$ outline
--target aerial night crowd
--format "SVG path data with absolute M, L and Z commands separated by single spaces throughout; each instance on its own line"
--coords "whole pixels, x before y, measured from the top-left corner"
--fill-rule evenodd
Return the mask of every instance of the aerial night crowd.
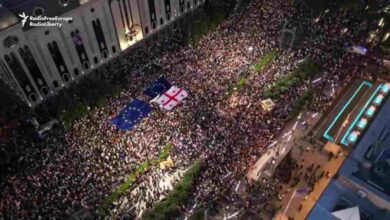
M 173 144 L 171 155 L 175 165 L 171 170 L 152 170 L 145 173 L 134 183 L 134 187 L 144 185 L 139 189 L 144 191 L 134 194 L 127 192 L 119 198 L 111 210 L 110 216 L 137 216 L 154 205 L 169 189 L 155 189 L 148 191 L 146 205 L 141 208 L 136 207 L 141 196 L 144 200 L 146 188 L 154 186 L 165 173 L 188 169 L 199 158 L 203 158 L 202 171 L 191 194 L 192 204 L 205 204 L 218 199 L 234 202 L 237 197 L 232 186 L 245 176 L 246 172 L 265 151 L 286 122 L 294 102 L 310 86 L 306 82 L 292 88 L 274 100 L 276 107 L 272 112 L 265 112 L 261 107 L 264 88 L 294 70 L 303 59 L 310 59 L 322 66 L 320 75 L 323 79 L 316 87 L 317 92 L 311 110 L 315 112 L 322 112 L 332 99 L 321 91 L 332 84 L 337 88 L 341 88 L 355 76 L 375 77 L 364 71 L 366 65 L 375 61 L 368 57 L 346 52 L 341 45 L 354 39 L 354 43 L 364 43 L 365 39 L 352 35 L 358 27 L 359 20 L 349 20 L 350 14 L 332 10 L 317 19 L 313 19 L 304 11 L 299 10 L 286 0 L 252 0 L 246 9 L 232 14 L 215 29 L 203 36 L 197 44 L 178 46 L 174 41 L 164 42 L 146 49 L 138 48 L 123 56 L 124 62 L 113 62 L 109 68 L 99 70 L 100 74 L 114 83 L 127 84 L 127 89 L 122 91 L 119 96 L 108 98 L 106 107 L 93 107 L 88 116 L 73 123 L 69 129 L 58 128 L 42 141 L 35 143 L 22 134 L 18 138 L 0 146 L 4 148 L 13 145 L 28 153 L 27 162 L 29 169 L 6 178 L 1 185 L 0 200 L 0 218 L 46 219 L 50 217 L 64 218 L 81 209 L 95 213 L 99 204 L 143 162 L 158 158 L 160 149 L 167 144 Z M 155 110 L 131 131 L 120 131 L 110 122 L 110 118 L 135 98 L 143 99 L 142 89 L 161 76 L 165 77 L 173 84 L 188 90 L 189 97 L 172 111 Z M 285 21 L 292 21 L 306 28 L 302 45 L 297 49 L 280 50 L 281 30 Z M 268 65 L 258 74 L 252 74 L 252 66 L 264 55 L 271 51 L 278 51 L 279 55 L 276 60 Z M 226 98 L 225 94 L 232 85 L 236 84 L 244 76 L 250 80 L 240 91 Z M 156 50 L 164 50 L 161 56 L 154 56 Z M 126 78 L 115 76 L 125 73 Z M 189 207 L 183 209 L 183 213 L 188 211 Z

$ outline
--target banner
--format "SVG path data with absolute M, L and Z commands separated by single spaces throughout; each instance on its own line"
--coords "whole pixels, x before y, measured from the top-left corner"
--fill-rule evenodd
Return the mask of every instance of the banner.
M 129 130 L 135 126 L 137 124 L 142 121 L 142 119 L 148 116 L 152 109 L 148 103 L 141 101 L 136 99 L 127 105 L 127 107 L 123 110 L 113 119 L 112 118 L 112 123 L 116 125 L 119 129 L 124 130 Z
M 172 109 L 186 98 L 188 97 L 188 93 L 184 90 L 175 86 L 172 86 L 170 89 L 159 97 L 156 102 L 160 105 L 160 107 L 165 109 L 168 110 L 172 110 Z
M 160 79 L 156 81 L 149 87 L 145 90 L 144 89 L 144 94 L 152 98 L 154 98 L 157 96 L 162 94 L 168 90 L 171 86 L 171 84 L 163 77 L 160 78 Z

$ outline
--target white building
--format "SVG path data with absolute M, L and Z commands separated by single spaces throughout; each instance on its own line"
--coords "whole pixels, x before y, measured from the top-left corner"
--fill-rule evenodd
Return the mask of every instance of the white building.
M 125 50 L 149 36 L 160 31 L 180 17 L 203 4 L 206 0 L 3 0 L 0 6 L 0 79 L 11 88 L 18 97 L 32 107 L 49 97 L 99 66 L 105 63 Z M 32 23 L 37 16 L 46 17 L 69 17 L 73 20 L 59 22 L 62 26 L 31 27 Z M 26 25 L 23 25 L 21 14 L 27 15 Z

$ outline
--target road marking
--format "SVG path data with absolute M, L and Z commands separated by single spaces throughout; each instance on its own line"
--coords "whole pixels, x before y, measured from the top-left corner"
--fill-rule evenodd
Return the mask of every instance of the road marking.
M 298 124 L 298 120 L 297 120 L 294 125 L 293 128 L 293 130 L 295 130 Z
M 323 79 L 321 78 L 319 78 L 311 82 L 314 83 L 315 83 Z
M 268 146 L 271 147 L 277 144 L 277 141 L 275 141 Z
M 223 179 L 224 179 L 231 175 L 231 172 L 230 172 L 224 176 Z
M 288 131 L 290 132 L 285 133 L 282 138 L 284 138 L 288 136 L 292 133 L 292 131 Z
M 285 147 L 283 147 L 280 153 L 281 154 L 283 154 L 285 151 L 286 150 Z
M 239 187 L 241 183 L 241 181 L 239 181 L 235 189 L 235 192 L 237 192 Z
M 238 215 L 239 213 L 239 211 L 238 211 L 233 214 L 227 217 L 227 219 L 230 219 Z

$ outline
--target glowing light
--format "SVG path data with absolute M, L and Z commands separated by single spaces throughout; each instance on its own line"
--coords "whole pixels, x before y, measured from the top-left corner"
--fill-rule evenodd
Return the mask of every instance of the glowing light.
M 80 0 L 79 3 L 80 1 L 80 5 L 84 4 L 89 2 L 91 0 Z
M 299 121 L 296 121 L 293 127 L 293 130 L 295 130 L 297 126 Z
M 277 144 L 277 141 L 275 141 L 268 146 L 271 147 Z
M 384 20 L 384 18 L 381 18 L 378 24 L 379 27 L 383 27 L 385 23 Z
M 316 83 L 322 80 L 322 78 L 317 78 L 319 79 L 315 79 L 313 82 L 312 80 L 312 83 Z
M 284 138 L 288 136 L 293 132 L 291 131 L 288 132 L 283 135 L 283 139 Z
M 384 93 L 388 93 L 390 89 L 390 84 L 388 83 L 387 83 L 382 87 L 381 91 Z
M 374 100 L 374 104 L 376 105 L 380 105 L 382 102 L 384 98 L 385 97 L 381 94 L 377 96 Z
M 386 41 L 389 37 L 390 36 L 390 32 L 387 32 L 389 33 L 385 33 L 387 34 L 383 37 L 382 42 Z
M 332 84 L 332 94 L 330 95 L 334 96 L 335 95 L 335 91 L 334 84 Z
M 360 132 L 356 131 L 355 131 L 351 133 L 348 138 L 348 142 L 351 143 L 355 143 L 357 140 L 360 134 Z
M 358 128 L 363 129 L 365 128 L 368 122 L 368 120 L 364 118 L 363 118 L 359 121 L 358 126 Z
M 366 115 L 370 117 L 372 117 L 374 114 L 376 110 L 376 107 L 372 106 L 370 106 L 370 108 L 366 111 Z
M 368 41 L 371 42 L 373 41 L 376 35 L 376 33 L 375 32 L 371 32 L 368 38 Z

